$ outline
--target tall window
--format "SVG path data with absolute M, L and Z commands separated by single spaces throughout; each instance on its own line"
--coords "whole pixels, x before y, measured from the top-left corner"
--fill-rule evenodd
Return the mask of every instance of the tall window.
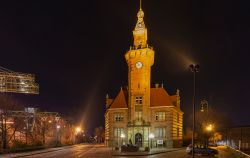
M 155 131 L 156 137 L 161 138 L 166 137 L 166 131 L 165 127 L 159 127 L 155 128 Z
M 114 116 L 115 122 L 122 122 L 123 120 L 123 114 L 121 113 L 115 113 Z
M 157 121 L 165 121 L 165 112 L 156 112 L 155 119 Z
M 138 121 L 142 120 L 142 105 L 143 97 L 141 96 L 136 96 L 135 99 L 135 110 L 136 120 L 138 120 Z
M 179 137 L 179 127 L 177 127 L 177 137 Z
M 124 132 L 123 128 L 114 128 L 114 137 L 120 137 L 123 132 L 124 134 Z
M 179 123 L 179 113 L 177 111 L 177 123 Z
M 143 120 L 142 119 L 142 111 L 139 111 L 135 112 L 136 116 L 136 120 L 139 121 Z

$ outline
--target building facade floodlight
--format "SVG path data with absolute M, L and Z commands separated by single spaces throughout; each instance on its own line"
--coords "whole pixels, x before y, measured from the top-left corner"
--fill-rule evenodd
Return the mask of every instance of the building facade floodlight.
M 153 133 L 150 133 L 149 136 L 151 149 L 152 147 L 152 139 L 154 139 L 154 137 L 155 137 Z

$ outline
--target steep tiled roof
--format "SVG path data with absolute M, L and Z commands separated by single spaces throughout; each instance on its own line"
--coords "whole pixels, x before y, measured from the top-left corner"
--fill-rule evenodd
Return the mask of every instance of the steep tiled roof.
M 177 95 L 170 96 L 164 88 L 160 87 L 158 88 L 151 88 L 150 95 L 150 106 L 152 107 L 167 106 L 171 106 L 175 105 L 176 99 L 177 99 Z M 128 94 L 127 90 L 120 90 L 120 91 L 116 97 L 111 104 L 109 108 L 127 108 L 128 106 Z
M 151 88 L 150 99 L 150 105 L 151 107 L 164 106 L 169 106 L 173 105 L 172 102 L 173 102 L 171 98 L 173 96 L 169 96 L 169 95 L 165 89 L 163 88 Z
M 123 90 L 120 90 L 120 91 L 114 100 L 110 107 L 111 108 L 126 108 L 128 107 L 127 102 L 128 98 L 127 100 L 127 91 Z
M 170 98 L 172 102 L 176 102 L 177 98 L 177 95 L 173 95 L 171 96 L 170 97 Z

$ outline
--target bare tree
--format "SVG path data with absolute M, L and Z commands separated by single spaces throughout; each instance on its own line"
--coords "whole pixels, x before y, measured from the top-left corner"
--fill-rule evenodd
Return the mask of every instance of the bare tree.
M 14 135 L 16 131 L 20 126 L 21 125 L 20 120 L 21 119 L 13 118 L 12 115 L 12 111 L 17 110 L 18 110 L 22 107 L 20 106 L 19 106 L 16 100 L 9 96 L 4 94 L 0 94 L 0 126 L 1 140 L 2 148 L 5 149 L 6 149 L 10 140 L 11 140 Z
M 214 144 L 215 144 L 222 139 L 222 135 L 218 132 L 215 132 L 210 138 L 210 140 L 214 142 Z
M 95 136 L 97 143 L 99 143 L 103 142 L 104 138 L 103 139 L 104 135 L 104 132 L 105 134 L 103 127 L 100 126 L 100 127 L 95 128 Z

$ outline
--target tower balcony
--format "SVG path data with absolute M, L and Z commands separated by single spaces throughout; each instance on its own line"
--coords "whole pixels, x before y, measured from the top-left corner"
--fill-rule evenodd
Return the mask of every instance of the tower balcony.
M 151 125 L 151 123 L 149 122 L 147 122 L 143 120 L 139 121 L 135 120 L 128 122 L 127 127 L 150 127 Z
M 146 48 L 153 49 L 153 47 L 148 45 L 148 44 L 145 46 L 140 45 L 138 46 L 130 46 L 130 50 L 135 50 L 142 49 Z

